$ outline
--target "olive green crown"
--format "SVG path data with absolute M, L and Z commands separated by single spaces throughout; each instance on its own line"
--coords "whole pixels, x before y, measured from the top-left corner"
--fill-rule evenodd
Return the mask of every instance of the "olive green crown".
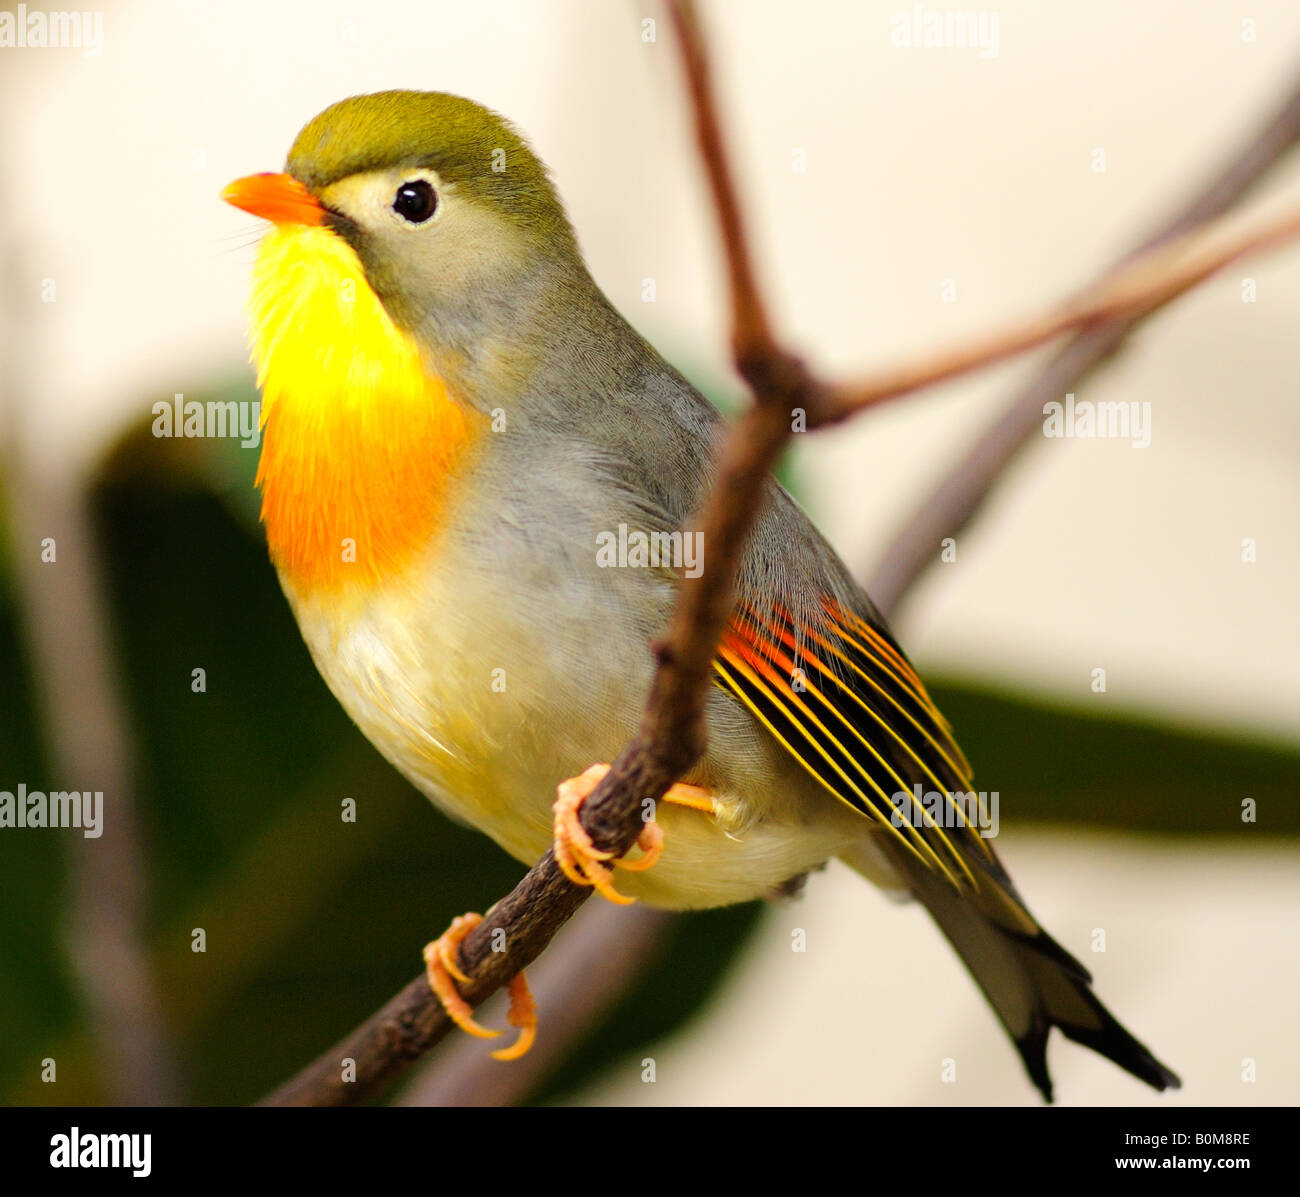
M 554 246 L 555 236 L 572 237 L 565 213 L 545 166 L 506 119 L 469 99 L 445 93 L 396 90 L 352 97 L 328 107 L 308 123 L 299 134 L 288 156 L 287 170 L 314 192 L 355 173 L 395 167 L 426 167 L 471 197 L 489 202 L 510 219 Z

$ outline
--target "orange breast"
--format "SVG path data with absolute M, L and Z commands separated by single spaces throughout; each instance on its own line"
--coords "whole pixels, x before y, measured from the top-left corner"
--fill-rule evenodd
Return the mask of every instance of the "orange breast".
M 482 420 L 453 402 L 442 380 L 429 370 L 413 337 L 395 325 L 372 290 L 351 247 L 327 228 L 280 224 L 265 236 L 255 267 L 250 305 L 252 351 L 263 396 L 264 437 L 258 475 L 271 558 L 286 580 L 302 594 L 381 584 L 410 565 L 435 537 Z
M 258 477 L 263 493 L 262 514 L 272 561 L 300 593 L 378 585 L 400 572 L 429 547 L 437 532 L 453 485 L 462 472 L 471 438 L 466 416 L 443 394 L 425 394 L 423 403 L 373 393 L 364 406 L 353 402 L 324 408 L 316 399 L 298 403 L 291 394 L 281 395 L 267 420 Z

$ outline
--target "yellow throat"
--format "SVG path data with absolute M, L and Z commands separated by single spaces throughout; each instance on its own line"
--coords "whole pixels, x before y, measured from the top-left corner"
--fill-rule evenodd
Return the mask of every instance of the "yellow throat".
M 437 532 L 450 478 L 473 438 L 465 412 L 451 400 L 443 381 L 424 367 L 416 341 L 394 324 L 368 284 L 353 249 L 330 229 L 278 224 L 265 236 L 254 268 L 250 306 L 252 356 L 263 397 L 262 420 L 265 432 L 257 476 L 270 555 L 281 575 L 301 594 L 378 585 L 397 575 L 426 549 Z

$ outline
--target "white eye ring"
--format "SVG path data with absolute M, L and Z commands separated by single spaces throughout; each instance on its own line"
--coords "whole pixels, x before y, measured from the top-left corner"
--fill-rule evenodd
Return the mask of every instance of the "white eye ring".
M 391 216 L 398 224 L 411 229 L 423 227 L 435 219 L 442 208 L 442 198 L 438 178 L 431 171 L 417 171 L 403 178 L 388 198 L 386 206 Z

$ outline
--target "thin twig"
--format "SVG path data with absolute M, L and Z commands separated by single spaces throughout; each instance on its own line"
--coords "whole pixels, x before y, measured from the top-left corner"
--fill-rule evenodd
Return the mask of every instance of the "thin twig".
M 940 353 L 930 353 L 856 381 L 827 388 L 824 405 L 809 417 L 810 426 L 823 426 L 840 421 L 870 405 L 898 397 L 1003 360 L 1087 325 L 1122 317 L 1133 322 L 1167 303 L 1239 258 L 1280 245 L 1300 235 L 1300 201 L 1293 201 L 1281 209 L 1231 216 L 1180 235 L 1116 267 L 1091 288 L 1047 313 L 992 331 Z
M 1074 335 L 1028 383 L 1016 392 L 1002 413 L 924 499 L 900 529 L 867 582 L 867 589 L 880 610 L 893 615 L 924 572 L 938 560 L 941 541 L 966 529 L 1012 458 L 1042 429 L 1043 404 L 1058 399 L 1116 354 L 1133 330 L 1158 309 L 1135 315 L 1129 314 L 1093 325 Z M 1129 256 L 1128 261 L 1154 248 L 1178 238 L 1222 215 L 1248 192 L 1300 141 L 1300 87 L 1298 83 L 1270 118 L 1221 169 L 1214 173 L 1200 192 Z

